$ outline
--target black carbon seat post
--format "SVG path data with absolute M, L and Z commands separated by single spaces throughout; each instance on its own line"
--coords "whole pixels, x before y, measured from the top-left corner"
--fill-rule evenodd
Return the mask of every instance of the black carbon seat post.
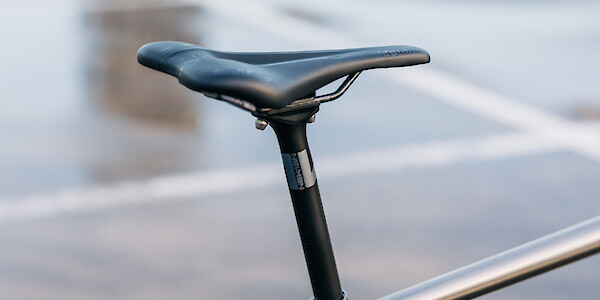
M 280 147 L 286 176 L 306 261 L 315 300 L 340 300 L 346 298 L 341 287 L 325 217 L 306 134 L 306 126 L 309 120 L 318 110 L 318 105 L 286 116 L 267 118 L 269 123 L 276 133 Z

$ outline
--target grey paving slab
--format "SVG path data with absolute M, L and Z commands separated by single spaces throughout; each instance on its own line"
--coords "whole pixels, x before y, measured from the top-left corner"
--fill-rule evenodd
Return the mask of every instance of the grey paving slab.
M 0 274 L 3 298 L 36 299 L 43 295 L 43 299 L 161 299 L 165 298 L 274 299 L 306 297 L 309 287 L 291 208 L 285 186 L 266 189 L 252 189 L 243 192 L 120 209 L 59 216 L 31 221 L 5 223 L 0 230 Z M 384 174 L 358 175 L 321 182 L 321 188 L 344 287 L 357 299 L 371 299 L 488 256 L 595 215 L 599 208 L 596 199 L 598 187 L 592 184 L 599 175 L 597 165 L 566 152 L 514 160 L 406 170 Z M 489 299 L 591 299 L 599 292 L 594 282 L 599 258 L 592 258 L 490 296 Z

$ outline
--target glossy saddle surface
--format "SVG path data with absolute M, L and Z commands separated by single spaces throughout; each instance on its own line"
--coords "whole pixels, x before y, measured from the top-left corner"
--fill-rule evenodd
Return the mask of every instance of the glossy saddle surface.
M 140 48 L 137 55 L 138 61 L 143 65 L 171 75 L 179 79 L 180 83 L 193 90 L 210 95 L 224 95 L 247 101 L 261 108 L 282 108 L 296 100 L 313 94 L 318 89 L 340 78 L 368 69 L 410 66 L 429 62 L 429 55 L 424 49 L 408 46 L 390 46 L 332 50 L 279 52 L 221 52 L 182 42 L 162 41 L 147 44 Z

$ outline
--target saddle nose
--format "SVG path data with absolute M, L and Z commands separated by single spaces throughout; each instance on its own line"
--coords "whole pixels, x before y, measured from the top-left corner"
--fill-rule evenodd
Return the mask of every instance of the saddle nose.
M 145 66 L 175 76 L 179 76 L 175 74 L 176 68 L 168 68 L 168 66 L 163 64 L 163 61 L 173 54 L 190 49 L 198 48 L 198 46 L 181 42 L 169 41 L 164 41 L 160 42 L 157 42 L 146 44 L 139 49 L 137 53 L 137 59 L 139 63 Z

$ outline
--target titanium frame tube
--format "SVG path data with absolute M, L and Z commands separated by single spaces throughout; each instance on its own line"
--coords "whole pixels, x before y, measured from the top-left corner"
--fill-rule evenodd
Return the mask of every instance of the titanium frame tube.
M 538 239 L 438 277 L 379 299 L 380 300 L 393 300 L 408 299 L 415 300 L 470 299 L 496 290 L 551 270 L 567 264 L 600 252 L 600 216 L 598 216 Z
M 271 120 L 270 125 L 275 131 L 279 143 L 291 197 L 313 291 L 314 299 L 319 300 L 338 300 L 345 299 L 345 293 L 342 291 L 320 196 L 306 135 L 306 119 L 299 122 L 285 123 Z

